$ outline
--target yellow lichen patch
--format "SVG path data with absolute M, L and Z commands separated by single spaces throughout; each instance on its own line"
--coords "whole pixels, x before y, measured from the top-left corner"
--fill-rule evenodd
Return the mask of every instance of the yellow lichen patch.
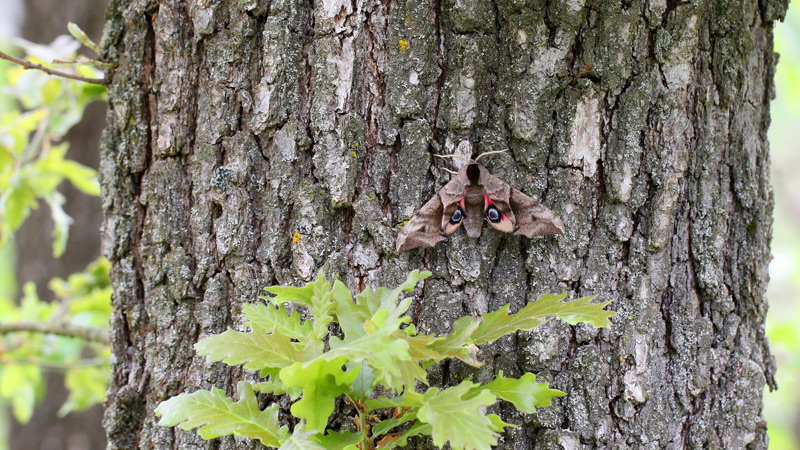
M 296 230 L 292 238 L 292 242 L 295 243 L 299 242 L 303 236 L 297 231 Z
M 408 40 L 399 40 L 398 45 L 399 43 L 400 51 L 402 52 L 407 51 L 410 47 Z
M 352 154 L 353 158 L 357 158 L 357 153 L 354 151 L 352 151 Z

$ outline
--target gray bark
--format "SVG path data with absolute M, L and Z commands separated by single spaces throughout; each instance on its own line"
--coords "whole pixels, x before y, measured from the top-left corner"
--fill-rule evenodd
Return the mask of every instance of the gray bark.
M 775 60 L 771 25 L 785 13 L 786 1 L 608 2 L 538 2 L 471 0 L 344 1 L 246 0 L 235 2 L 112 1 L 104 41 L 105 56 L 117 65 L 109 92 L 109 122 L 101 166 L 105 214 L 104 251 L 112 261 L 115 312 L 112 319 L 113 374 L 105 421 L 111 448 L 236 447 L 236 440 L 205 443 L 194 433 L 156 426 L 153 410 L 167 396 L 213 385 L 230 390 L 245 374 L 196 356 L 191 345 L 203 336 L 241 325 L 241 304 L 255 301 L 266 284 L 303 284 L 320 270 L 358 288 L 399 282 L 410 269 L 427 268 L 435 273 L 417 293 L 415 321 L 426 331 L 445 332 L 456 317 L 494 310 L 508 302 L 514 310 L 548 292 L 599 296 L 618 312 L 608 331 L 556 322 L 494 343 L 481 352 L 486 366 L 477 372 L 457 363 L 437 365 L 431 380 L 446 384 L 470 374 L 483 382 L 499 370 L 516 377 L 529 370 L 569 395 L 534 415 L 522 415 L 503 404 L 495 409 L 519 428 L 504 435 L 501 448 L 766 448 L 766 427 L 762 413 L 762 389 L 773 382 L 774 368 L 764 333 L 772 201 L 768 178 L 767 130 Z M 397 227 L 449 179 L 450 162 L 430 155 L 456 153 L 467 157 L 503 148 L 511 150 L 486 162 L 492 173 L 558 211 L 568 230 L 564 236 L 528 239 L 487 231 L 476 241 L 458 233 L 434 249 L 394 254 Z

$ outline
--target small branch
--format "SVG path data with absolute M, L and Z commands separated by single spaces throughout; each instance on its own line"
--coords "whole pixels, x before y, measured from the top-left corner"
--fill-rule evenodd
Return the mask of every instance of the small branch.
M 15 57 L 0 51 L 0 58 L 13 62 L 27 69 L 34 69 L 43 71 L 48 74 L 61 77 L 94 84 L 107 85 L 108 81 L 104 78 L 89 78 L 76 75 L 51 69 L 42 65 L 33 63 L 29 61 Z
M 106 331 L 98 328 L 80 326 L 67 323 L 33 322 L 12 322 L 10 323 L 0 323 L 0 334 L 5 334 L 15 332 L 33 332 L 85 339 L 85 340 L 107 344 L 110 342 Z

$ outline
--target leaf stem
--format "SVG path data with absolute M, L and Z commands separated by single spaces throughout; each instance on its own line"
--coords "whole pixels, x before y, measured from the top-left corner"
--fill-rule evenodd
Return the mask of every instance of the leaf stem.
M 109 342 L 107 331 L 98 328 L 81 326 L 67 323 L 39 322 L 29 322 L 22 321 L 18 322 L 0 323 L 0 334 L 4 334 L 16 332 L 33 332 L 56 335 L 60 336 L 81 338 L 90 341 L 108 344 Z
M 4 52 L 0 51 L 0 58 L 13 62 L 29 70 L 33 69 L 42 71 L 51 75 L 57 76 L 84 82 L 102 85 L 108 85 L 108 80 L 105 78 L 90 78 L 72 74 L 48 68 L 48 67 L 19 58 L 10 55 Z

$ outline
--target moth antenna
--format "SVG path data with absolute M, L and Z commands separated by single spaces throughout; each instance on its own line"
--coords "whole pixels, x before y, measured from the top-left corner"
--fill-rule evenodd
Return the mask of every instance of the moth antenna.
M 454 175 L 458 173 L 457 172 L 444 168 L 440 168 L 440 169 L 445 171 L 449 173 Z
M 500 151 L 493 151 L 485 152 L 481 154 L 477 157 L 475 158 L 475 162 L 479 162 L 477 161 L 484 156 L 493 154 L 497 154 L 504 153 L 508 151 L 508 149 Z
M 432 156 L 443 158 L 458 158 L 464 161 L 465 162 L 469 162 L 469 160 L 461 155 L 453 154 L 443 155 L 435 154 Z

